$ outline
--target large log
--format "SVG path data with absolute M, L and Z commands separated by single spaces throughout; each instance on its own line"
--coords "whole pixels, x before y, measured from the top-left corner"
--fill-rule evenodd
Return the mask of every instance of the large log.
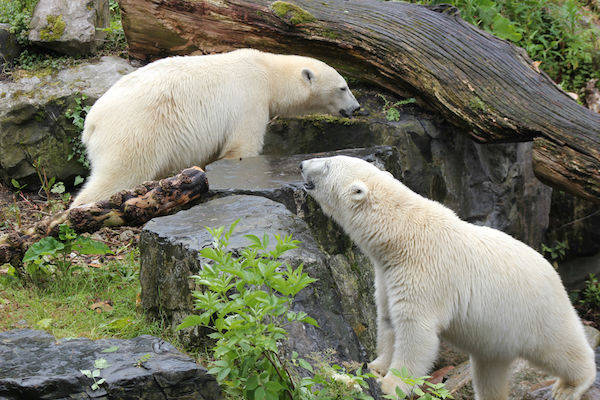
M 416 96 L 421 104 L 443 114 L 450 122 L 469 131 L 472 138 L 480 142 L 535 141 L 534 166 L 537 176 L 546 182 L 586 198 L 600 201 L 600 116 L 579 105 L 559 88 L 529 59 L 524 50 L 478 29 L 453 14 L 451 9 L 432 9 L 414 4 L 373 0 L 294 0 L 290 2 L 259 0 L 120 0 L 125 30 L 132 56 L 147 60 L 178 54 L 221 52 L 242 47 L 251 47 L 273 52 L 303 54 L 322 59 L 349 75 L 399 94 Z
M 155 217 L 171 214 L 185 207 L 195 204 L 209 189 L 206 175 L 200 167 L 191 167 L 172 177 L 157 181 L 149 181 L 130 190 L 125 190 L 115 194 L 108 200 L 101 201 L 70 209 L 48 217 L 29 228 L 22 231 L 13 231 L 0 237 L 0 264 L 10 263 L 14 266 L 20 265 L 23 256 L 28 247 L 42 237 L 51 235 L 57 236 L 60 224 L 66 224 L 70 226 L 77 232 L 95 232 L 103 227 L 128 226 L 139 226 Z

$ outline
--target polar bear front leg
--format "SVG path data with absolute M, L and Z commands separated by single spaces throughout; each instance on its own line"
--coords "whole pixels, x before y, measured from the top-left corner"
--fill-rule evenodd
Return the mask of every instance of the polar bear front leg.
M 375 296 L 377 311 L 377 358 L 368 364 L 369 369 L 376 375 L 385 376 L 388 372 L 394 350 L 394 333 L 389 312 L 389 307 L 384 275 L 380 267 L 375 267 Z
M 408 316 L 401 314 L 402 311 L 397 310 L 398 306 L 391 305 L 390 309 L 393 329 L 395 334 L 394 350 L 390 365 L 390 369 L 395 369 L 399 371 L 405 366 L 408 370 L 409 374 L 414 377 L 426 376 L 436 359 L 439 345 L 439 340 L 435 322 L 428 319 L 426 314 L 422 315 L 417 313 Z M 382 391 L 387 394 L 395 394 L 396 385 L 405 393 L 409 394 L 413 389 L 390 371 L 389 370 L 381 382 Z
M 268 115 L 255 108 L 247 113 L 250 117 L 240 119 L 236 125 L 232 130 L 226 142 L 221 155 L 219 158 L 240 159 L 259 155 L 262 149 L 268 121 Z

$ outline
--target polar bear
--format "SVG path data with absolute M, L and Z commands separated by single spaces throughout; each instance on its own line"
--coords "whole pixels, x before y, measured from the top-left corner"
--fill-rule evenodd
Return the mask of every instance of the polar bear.
M 117 191 L 132 187 L 145 181 L 163 177 L 192 165 L 204 166 L 220 158 L 239 158 L 257 155 L 262 148 L 265 131 L 270 118 L 277 116 L 285 117 L 314 113 L 332 113 L 348 117 L 360 107 L 344 79 L 335 69 L 313 58 L 266 53 L 251 49 L 242 49 L 227 53 L 215 55 L 172 57 L 156 61 L 123 77 L 94 104 L 87 115 L 82 136 L 91 165 L 91 175 L 71 207 L 107 198 Z
M 407 393 L 411 390 L 388 370 L 406 367 L 414 377 L 426 375 L 436 359 L 440 336 L 470 355 L 476 398 L 480 400 L 507 400 L 510 365 L 519 356 L 559 378 L 552 389 L 555 400 L 578 400 L 594 381 L 596 373 L 594 354 L 585 337 L 583 327 L 555 270 L 541 255 L 523 243 L 498 230 L 461 221 L 449 208 L 414 193 L 391 175 L 360 159 L 342 156 L 302 161 L 301 168 L 307 192 L 319 203 L 325 213 L 337 221 L 374 264 L 378 329 L 377 336 L 377 358 L 369 365 L 372 370 L 382 375 L 382 390 L 392 394 L 397 385 Z

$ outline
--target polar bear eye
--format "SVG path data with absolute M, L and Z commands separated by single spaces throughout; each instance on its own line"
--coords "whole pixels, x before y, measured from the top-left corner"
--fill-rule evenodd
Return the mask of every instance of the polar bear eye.
M 341 91 L 345 91 L 348 89 L 345 87 L 340 88 Z

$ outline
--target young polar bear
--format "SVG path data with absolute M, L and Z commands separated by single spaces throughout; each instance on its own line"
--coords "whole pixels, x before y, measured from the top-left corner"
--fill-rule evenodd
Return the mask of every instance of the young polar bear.
M 586 341 L 582 325 L 555 270 L 540 254 L 521 242 L 495 229 L 473 225 L 458 218 L 450 209 L 413 192 L 389 174 L 360 159 L 343 156 L 307 160 L 301 163 L 306 190 L 320 205 L 325 213 L 337 221 L 375 265 L 375 283 L 378 320 L 377 345 L 378 356 L 368 367 L 382 375 L 382 390 L 392 394 L 397 385 L 406 392 L 411 390 L 388 370 L 406 367 L 414 377 L 426 375 L 436 359 L 440 336 L 470 354 L 476 398 L 480 400 L 507 400 L 510 364 L 520 356 L 559 378 L 552 389 L 555 400 L 578 400 L 593 382 L 596 374 L 594 353 Z
M 217 55 L 173 57 L 154 62 L 123 77 L 94 104 L 87 116 L 82 137 L 91 165 L 91 175 L 71 207 L 108 198 L 114 193 L 152 179 L 159 178 L 193 165 L 203 166 L 221 158 L 237 158 L 257 155 L 262 148 L 265 131 L 270 118 L 277 116 L 285 117 L 314 113 L 328 113 L 349 116 L 360 107 L 341 75 L 328 65 L 315 59 L 298 56 L 270 54 L 251 49 L 244 49 Z

